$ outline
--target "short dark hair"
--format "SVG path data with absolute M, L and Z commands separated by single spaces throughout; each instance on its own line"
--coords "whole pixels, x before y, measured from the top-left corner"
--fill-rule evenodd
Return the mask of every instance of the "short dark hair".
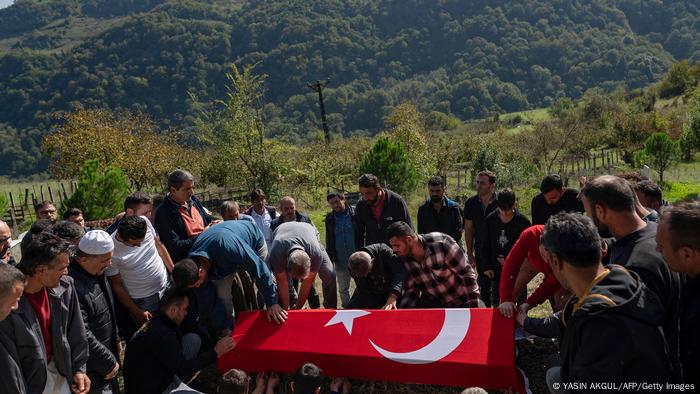
M 128 195 L 124 202 L 124 212 L 128 209 L 136 210 L 140 205 L 149 204 L 153 204 L 153 200 L 150 195 L 146 193 L 141 191 L 137 191 Z
M 652 199 L 662 205 L 663 200 L 662 189 L 654 182 L 650 180 L 642 180 L 634 184 L 634 190 L 641 193 L 646 197 Z
M 45 231 L 50 232 L 54 224 L 50 220 L 46 219 L 41 219 L 34 222 L 28 231 L 22 239 L 20 245 L 21 254 L 24 255 L 26 251 L 28 245 L 35 236 Z
M 625 179 L 611 175 L 604 175 L 592 179 L 586 183 L 581 191 L 582 195 L 586 197 L 593 205 L 603 205 L 614 211 L 621 212 L 628 212 L 635 211 L 635 195 L 629 183 Z
M 153 204 L 153 208 L 154 210 L 158 208 L 163 202 L 165 198 L 165 195 L 161 193 L 158 193 L 153 195 L 152 200 Z
M 376 189 L 381 187 L 380 181 L 379 181 L 378 177 L 373 174 L 369 173 L 367 173 L 359 177 L 358 181 L 359 187 L 369 187 L 374 188 Z
M 27 246 L 26 250 L 22 251 L 22 257 L 18 267 L 25 275 L 31 276 L 35 274 L 37 268 L 42 265 L 52 267 L 55 263 L 56 258 L 61 254 L 69 252 L 69 244 L 68 242 L 49 232 L 41 232 L 33 237 Z
M 11 292 L 13 288 L 16 283 L 25 283 L 25 276 L 21 271 L 9 264 L 0 263 L 0 299 L 4 298 Z
M 700 201 L 694 201 L 692 202 L 679 202 L 662 210 L 660 220 L 664 220 L 668 221 L 671 237 L 671 242 L 675 251 L 684 246 L 700 251 L 700 222 Z
M 345 196 L 343 193 L 339 192 L 329 192 L 327 195 L 327 201 L 329 201 L 332 199 L 337 197 L 341 200 L 345 200 Z
M 120 221 L 117 228 L 117 232 L 120 238 L 124 241 L 143 239 L 146 235 L 148 227 L 145 219 L 139 216 L 125 216 Z
M 159 302 L 159 307 L 160 311 L 164 312 L 170 307 L 174 305 L 180 306 L 189 297 L 188 292 L 184 289 L 179 288 L 175 287 L 168 287 L 164 292 Z
M 484 171 L 480 171 L 477 175 L 477 179 L 480 177 L 484 176 L 488 177 L 489 181 L 490 184 L 494 184 L 496 181 L 496 175 L 492 171 L 486 170 L 482 170 Z
M 402 237 L 409 236 L 414 237 L 416 234 L 414 230 L 406 223 L 402 221 L 398 221 L 391 224 L 387 229 L 387 241 L 394 237 Z
M 220 376 L 217 387 L 217 394 L 248 394 L 250 378 L 244 371 L 236 369 L 232 369 Z
M 199 266 L 193 259 L 185 258 L 174 265 L 172 273 L 173 283 L 175 287 L 185 289 L 197 282 L 199 278 L 198 271 L 199 273 Z
M 544 228 L 544 232 L 541 240 L 544 247 L 550 252 L 555 254 L 568 263 L 574 266 L 581 267 L 587 267 L 600 263 L 601 257 L 601 239 L 598 230 L 593 222 L 590 218 L 579 213 L 567 212 L 561 212 L 549 218 Z
M 445 183 L 444 179 L 440 176 L 434 176 L 429 179 L 428 184 L 429 188 L 431 186 L 435 187 L 436 186 L 442 187 L 444 188 L 445 187 Z
M 313 394 L 321 385 L 323 381 L 323 371 L 317 366 L 311 363 L 305 363 L 296 371 L 294 379 L 294 390 L 295 394 Z
M 36 213 L 37 212 L 41 209 L 49 205 L 51 205 L 55 207 L 55 205 L 52 201 L 46 200 L 44 200 L 34 205 L 34 209 Z
M 563 188 L 563 182 L 561 178 L 558 174 L 551 174 L 546 176 L 545 176 L 541 182 L 540 187 L 540 192 L 544 194 L 549 192 L 553 190 L 559 190 Z
M 496 203 L 499 208 L 504 209 L 509 209 L 514 206 L 516 201 L 516 197 L 515 193 L 512 189 L 508 188 L 504 188 L 496 194 Z
M 51 228 L 51 232 L 59 237 L 64 240 L 70 242 L 80 240 L 84 236 L 85 232 L 84 228 L 78 224 L 67 220 L 64 220 L 57 223 Z
M 81 210 L 78 208 L 69 208 L 64 212 L 62 218 L 64 219 L 62 220 L 67 220 L 71 217 L 75 216 L 79 216 L 83 214 L 82 210 Z
M 189 181 L 194 181 L 193 175 L 189 172 L 185 170 L 181 169 L 177 169 L 173 171 L 168 175 L 168 189 L 172 187 L 177 190 L 181 188 L 183 183 Z
M 253 202 L 259 199 L 266 199 L 267 197 L 263 190 L 258 188 L 259 189 L 254 189 L 250 194 L 250 201 Z

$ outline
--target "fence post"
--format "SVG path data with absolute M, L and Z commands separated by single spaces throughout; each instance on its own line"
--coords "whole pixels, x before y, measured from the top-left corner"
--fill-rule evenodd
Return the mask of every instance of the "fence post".
M 15 210 L 16 209 L 13 196 L 11 192 L 9 192 L 10 206 L 10 217 L 12 226 L 12 230 L 16 235 L 17 233 L 17 221 L 16 217 Z
M 52 201 L 55 205 L 55 203 L 51 187 L 50 185 L 47 185 L 48 192 L 51 203 Z
M 66 199 L 67 201 L 68 198 L 64 184 L 61 181 L 60 186 L 61 187 L 63 194 L 63 199 Z

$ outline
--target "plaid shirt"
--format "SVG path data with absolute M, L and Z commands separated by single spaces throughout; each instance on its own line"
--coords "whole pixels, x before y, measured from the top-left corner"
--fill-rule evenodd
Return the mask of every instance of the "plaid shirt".
M 401 304 L 402 308 L 414 308 L 421 294 L 425 293 L 441 301 L 445 307 L 479 307 L 480 296 L 475 274 L 463 251 L 451 237 L 445 234 L 436 232 L 417 236 L 425 248 L 425 256 L 422 262 L 416 261 L 409 257 L 401 258 L 408 274 L 404 295 Z

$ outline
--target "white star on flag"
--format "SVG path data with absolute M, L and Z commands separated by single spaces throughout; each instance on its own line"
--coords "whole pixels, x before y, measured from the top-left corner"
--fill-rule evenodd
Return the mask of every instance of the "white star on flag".
M 337 310 L 334 316 L 326 323 L 325 327 L 341 323 L 343 324 L 350 335 L 352 334 L 352 330 L 353 324 L 354 319 L 365 316 L 370 314 L 370 312 L 359 310 Z

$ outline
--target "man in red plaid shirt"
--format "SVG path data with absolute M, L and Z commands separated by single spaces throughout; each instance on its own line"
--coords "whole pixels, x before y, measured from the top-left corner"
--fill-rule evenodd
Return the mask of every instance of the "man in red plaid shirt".
M 400 308 L 454 308 L 477 307 L 481 305 L 480 295 L 475 274 L 463 251 L 455 241 L 448 235 L 438 232 L 421 235 L 417 235 L 409 225 L 404 222 L 395 222 L 387 228 L 387 237 L 390 244 L 395 253 L 400 256 L 408 274 L 403 297 Z

